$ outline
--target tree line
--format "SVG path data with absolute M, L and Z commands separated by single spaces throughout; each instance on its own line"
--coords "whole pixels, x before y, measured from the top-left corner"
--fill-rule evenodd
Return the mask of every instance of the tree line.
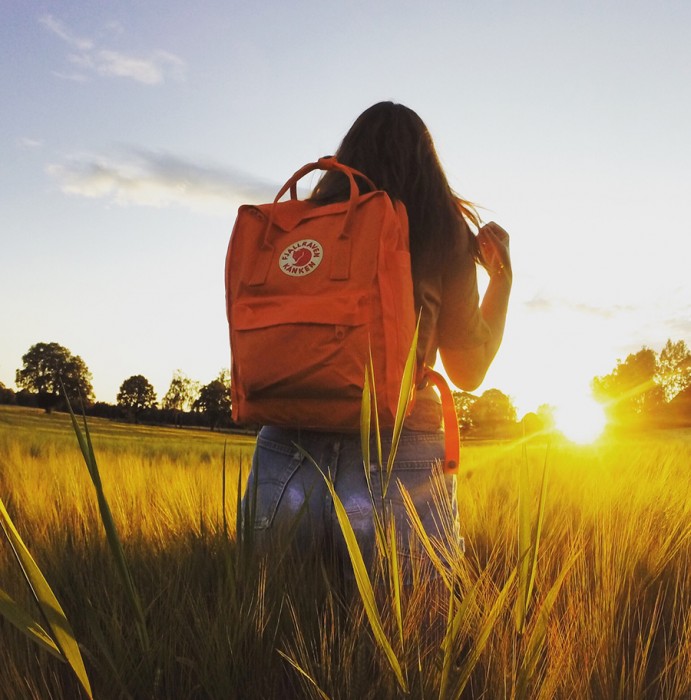
M 206 385 L 193 380 L 179 370 L 174 371 L 169 388 L 159 403 L 153 386 L 141 373 L 128 377 L 122 382 L 114 405 L 95 401 L 91 374 L 82 358 L 55 342 L 32 345 L 22 359 L 23 367 L 16 371 L 15 382 L 20 389 L 17 393 L 0 383 L 0 403 L 39 407 L 46 411 L 67 410 L 66 398 L 76 407 L 90 415 L 134 422 L 159 423 L 181 426 L 204 426 L 212 429 L 233 428 L 230 399 L 230 374 L 226 369 Z M 691 353 L 685 342 L 668 340 L 659 354 L 647 346 L 617 362 L 611 373 L 592 379 L 593 396 L 604 405 L 610 424 L 621 428 L 672 427 L 691 426 Z M 479 396 L 466 392 L 453 392 L 462 437 L 514 437 L 526 430 L 534 432 L 553 428 L 553 409 L 547 403 L 518 421 L 517 410 L 510 397 L 497 389 L 489 389 Z
M 192 427 L 203 426 L 212 429 L 233 427 L 230 410 L 230 376 L 228 370 L 222 370 L 216 378 L 205 384 L 192 380 L 177 369 L 174 373 L 168 390 L 159 403 L 153 385 L 141 374 L 130 376 L 121 383 L 114 405 L 95 400 L 91 373 L 82 358 L 60 344 L 39 342 L 32 346 L 22 358 L 22 368 L 16 371 L 15 382 L 20 391 L 15 392 L 0 383 L 0 404 L 14 404 L 41 408 L 47 412 L 67 410 L 67 400 L 75 411 L 83 411 L 88 415 L 140 423 L 158 423 Z
M 593 379 L 592 388 L 594 397 L 603 404 L 610 424 L 622 428 L 669 427 L 685 427 L 691 425 L 691 352 L 684 341 L 668 340 L 659 354 L 647 347 L 628 355 L 625 360 L 618 360 L 612 372 Z

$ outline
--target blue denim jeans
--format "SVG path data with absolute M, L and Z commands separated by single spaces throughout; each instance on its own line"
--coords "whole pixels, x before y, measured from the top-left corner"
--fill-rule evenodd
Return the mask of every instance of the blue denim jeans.
M 250 526 L 241 516 L 252 502 L 254 537 L 258 547 L 269 546 L 275 534 L 289 532 L 292 543 L 299 548 L 335 548 L 335 555 L 345 562 L 349 559 L 324 476 L 330 477 L 351 523 L 366 564 L 371 565 L 375 552 L 374 508 L 381 514 L 385 509 L 394 519 L 402 564 L 413 555 L 424 558 L 422 548 L 416 544 L 399 486 L 403 485 L 410 495 L 425 531 L 434 538 L 454 538 L 458 547 L 463 545 L 458 530 L 455 475 L 441 475 L 440 464 L 444 456 L 443 432 L 403 431 L 396 454 L 391 481 L 383 499 L 381 474 L 378 464 L 369 465 L 371 492 L 365 471 L 359 435 L 295 430 L 265 426 L 259 433 L 251 471 L 244 496 L 238 524 L 239 529 Z M 390 435 L 382 435 L 383 463 L 387 459 L 391 443 Z M 374 440 L 371 446 L 371 461 L 378 462 Z

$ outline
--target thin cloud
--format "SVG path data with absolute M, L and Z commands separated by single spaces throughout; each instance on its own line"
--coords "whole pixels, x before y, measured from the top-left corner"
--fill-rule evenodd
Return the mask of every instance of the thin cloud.
M 691 309 L 687 308 L 682 310 L 682 317 L 671 319 L 667 321 L 668 326 L 675 336 L 691 339 Z
M 149 52 L 143 55 L 130 54 L 99 46 L 91 39 L 78 37 L 61 22 L 50 15 L 39 17 L 39 23 L 78 52 L 68 53 L 67 60 L 83 72 L 74 72 L 54 71 L 53 74 L 63 79 L 80 82 L 88 81 L 90 76 L 114 77 L 130 79 L 146 85 L 158 85 L 169 79 L 184 81 L 186 64 L 183 60 L 170 52 L 159 50 Z
M 619 304 L 605 307 L 601 306 L 597 306 L 580 302 L 566 302 L 565 305 L 575 312 L 607 319 L 612 318 L 621 314 L 634 311 L 636 307 Z
M 177 80 L 183 80 L 185 64 L 181 59 L 170 53 L 163 51 L 156 51 L 144 58 L 126 55 L 115 51 L 104 50 L 97 53 L 96 58 L 95 69 L 100 75 L 129 78 L 145 84 L 152 85 L 162 83 L 169 76 Z
M 47 171 L 59 184 L 61 190 L 67 194 L 95 199 L 105 199 L 120 206 L 181 207 L 207 214 L 226 216 L 240 202 L 264 202 L 272 199 L 277 187 L 237 171 L 200 164 L 170 154 L 132 148 L 122 157 L 83 155 L 71 158 L 62 163 L 48 165 Z
M 115 35 L 120 35 L 124 33 L 124 27 L 118 20 L 114 20 L 106 23 L 105 28 L 110 32 Z
M 525 307 L 532 311 L 541 312 L 551 311 L 554 305 L 552 301 L 543 297 L 536 296 L 524 302 Z
M 34 150 L 42 148 L 43 142 L 40 140 L 28 137 L 22 137 L 18 139 L 17 144 L 21 149 L 28 150 Z
M 674 339 L 691 339 L 691 308 L 687 303 L 680 304 L 674 300 L 657 298 L 651 298 L 636 305 L 611 304 L 599 306 L 558 297 L 551 297 L 540 294 L 522 303 L 530 312 L 548 314 L 565 312 L 607 321 L 613 323 L 622 318 L 635 318 L 637 324 L 634 336 L 641 340 L 634 340 L 633 344 L 649 342 L 651 338 L 659 338 L 662 343 L 666 337 Z
M 61 22 L 51 15 L 44 15 L 39 18 L 39 22 L 47 29 L 74 48 L 83 51 L 89 51 L 94 48 L 94 42 L 90 39 L 77 37 Z
M 562 311 L 565 310 L 581 314 L 609 319 L 624 313 L 635 311 L 637 307 L 617 304 L 606 306 L 599 306 L 565 299 L 556 297 L 552 298 L 537 295 L 523 303 L 528 310 L 536 312 L 550 312 L 558 310 Z

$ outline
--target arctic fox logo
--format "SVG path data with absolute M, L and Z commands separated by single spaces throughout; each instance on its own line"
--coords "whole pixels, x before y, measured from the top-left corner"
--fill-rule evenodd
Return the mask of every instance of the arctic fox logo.
M 323 250 L 321 244 L 315 240 L 311 239 L 303 239 L 288 246 L 282 253 L 279 260 L 279 267 L 286 274 L 290 276 L 304 276 L 311 273 L 318 267 L 322 260 L 323 256 Z

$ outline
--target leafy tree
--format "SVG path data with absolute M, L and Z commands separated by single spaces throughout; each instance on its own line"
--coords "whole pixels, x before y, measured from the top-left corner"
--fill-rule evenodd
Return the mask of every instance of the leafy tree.
M 668 402 L 691 385 L 691 352 L 683 340 L 673 342 L 668 339 L 657 360 L 657 369 L 655 375 L 655 381 L 663 388 L 665 400 Z
M 12 389 L 8 388 L 0 380 L 0 404 L 16 404 L 16 398 L 15 393 Z
M 546 429 L 542 418 L 536 412 L 527 412 L 522 418 L 520 422 L 521 424 L 523 435 L 528 436 L 538 434 Z
M 162 408 L 169 410 L 180 411 L 187 411 L 191 409 L 195 401 L 199 395 L 200 387 L 200 383 L 193 380 L 182 373 L 181 370 L 176 370 L 173 375 L 169 388 L 162 400 Z
M 80 398 L 89 404 L 94 398 L 91 374 L 81 357 L 74 355 L 66 348 L 54 342 L 48 343 L 41 342 L 32 346 L 22 358 L 23 368 L 17 371 L 15 379 L 17 386 L 38 395 L 38 404 L 49 412 L 60 403 L 61 389 L 61 380 L 64 385 L 67 396 L 72 403 L 77 403 Z
M 645 347 L 636 353 L 629 354 L 624 361 L 618 360 L 615 368 L 610 374 L 594 378 L 592 385 L 595 399 L 607 404 L 607 411 L 615 421 L 624 422 L 632 420 L 640 421 L 650 417 L 663 403 L 664 391 L 655 381 L 658 369 L 657 355 L 654 350 Z
M 204 413 L 209 421 L 210 429 L 213 430 L 221 423 L 224 418 L 230 419 L 231 405 L 229 387 L 223 380 L 223 376 L 221 376 L 200 388 L 199 396 L 194 403 L 194 410 Z
M 470 418 L 474 426 L 483 431 L 497 436 L 502 435 L 512 434 L 516 431 L 517 410 L 510 398 L 498 389 L 488 389 L 475 401 L 470 409 Z
M 181 370 L 176 370 L 173 375 L 169 388 L 162 401 L 162 408 L 167 411 L 171 412 L 175 422 L 175 425 L 179 426 L 181 418 L 183 412 L 191 410 L 199 394 L 201 383 L 192 380 L 181 372 Z
M 154 388 L 144 376 L 140 375 L 133 375 L 127 379 L 121 384 L 119 392 L 117 396 L 117 404 L 126 409 L 136 422 L 140 413 L 145 410 L 156 406 L 156 396 Z
M 548 404 L 541 404 L 537 410 L 537 416 L 541 422 L 543 430 L 552 430 L 556 427 L 555 410 L 556 412 L 555 406 Z
M 471 411 L 472 407 L 479 398 L 473 394 L 468 392 L 453 391 L 453 396 L 454 402 L 459 424 L 459 429 L 462 435 L 468 434 L 473 427 L 473 423 L 471 417 Z
M 674 396 L 674 398 L 666 405 L 666 416 L 669 425 L 676 427 L 687 427 L 691 426 L 691 384 Z

